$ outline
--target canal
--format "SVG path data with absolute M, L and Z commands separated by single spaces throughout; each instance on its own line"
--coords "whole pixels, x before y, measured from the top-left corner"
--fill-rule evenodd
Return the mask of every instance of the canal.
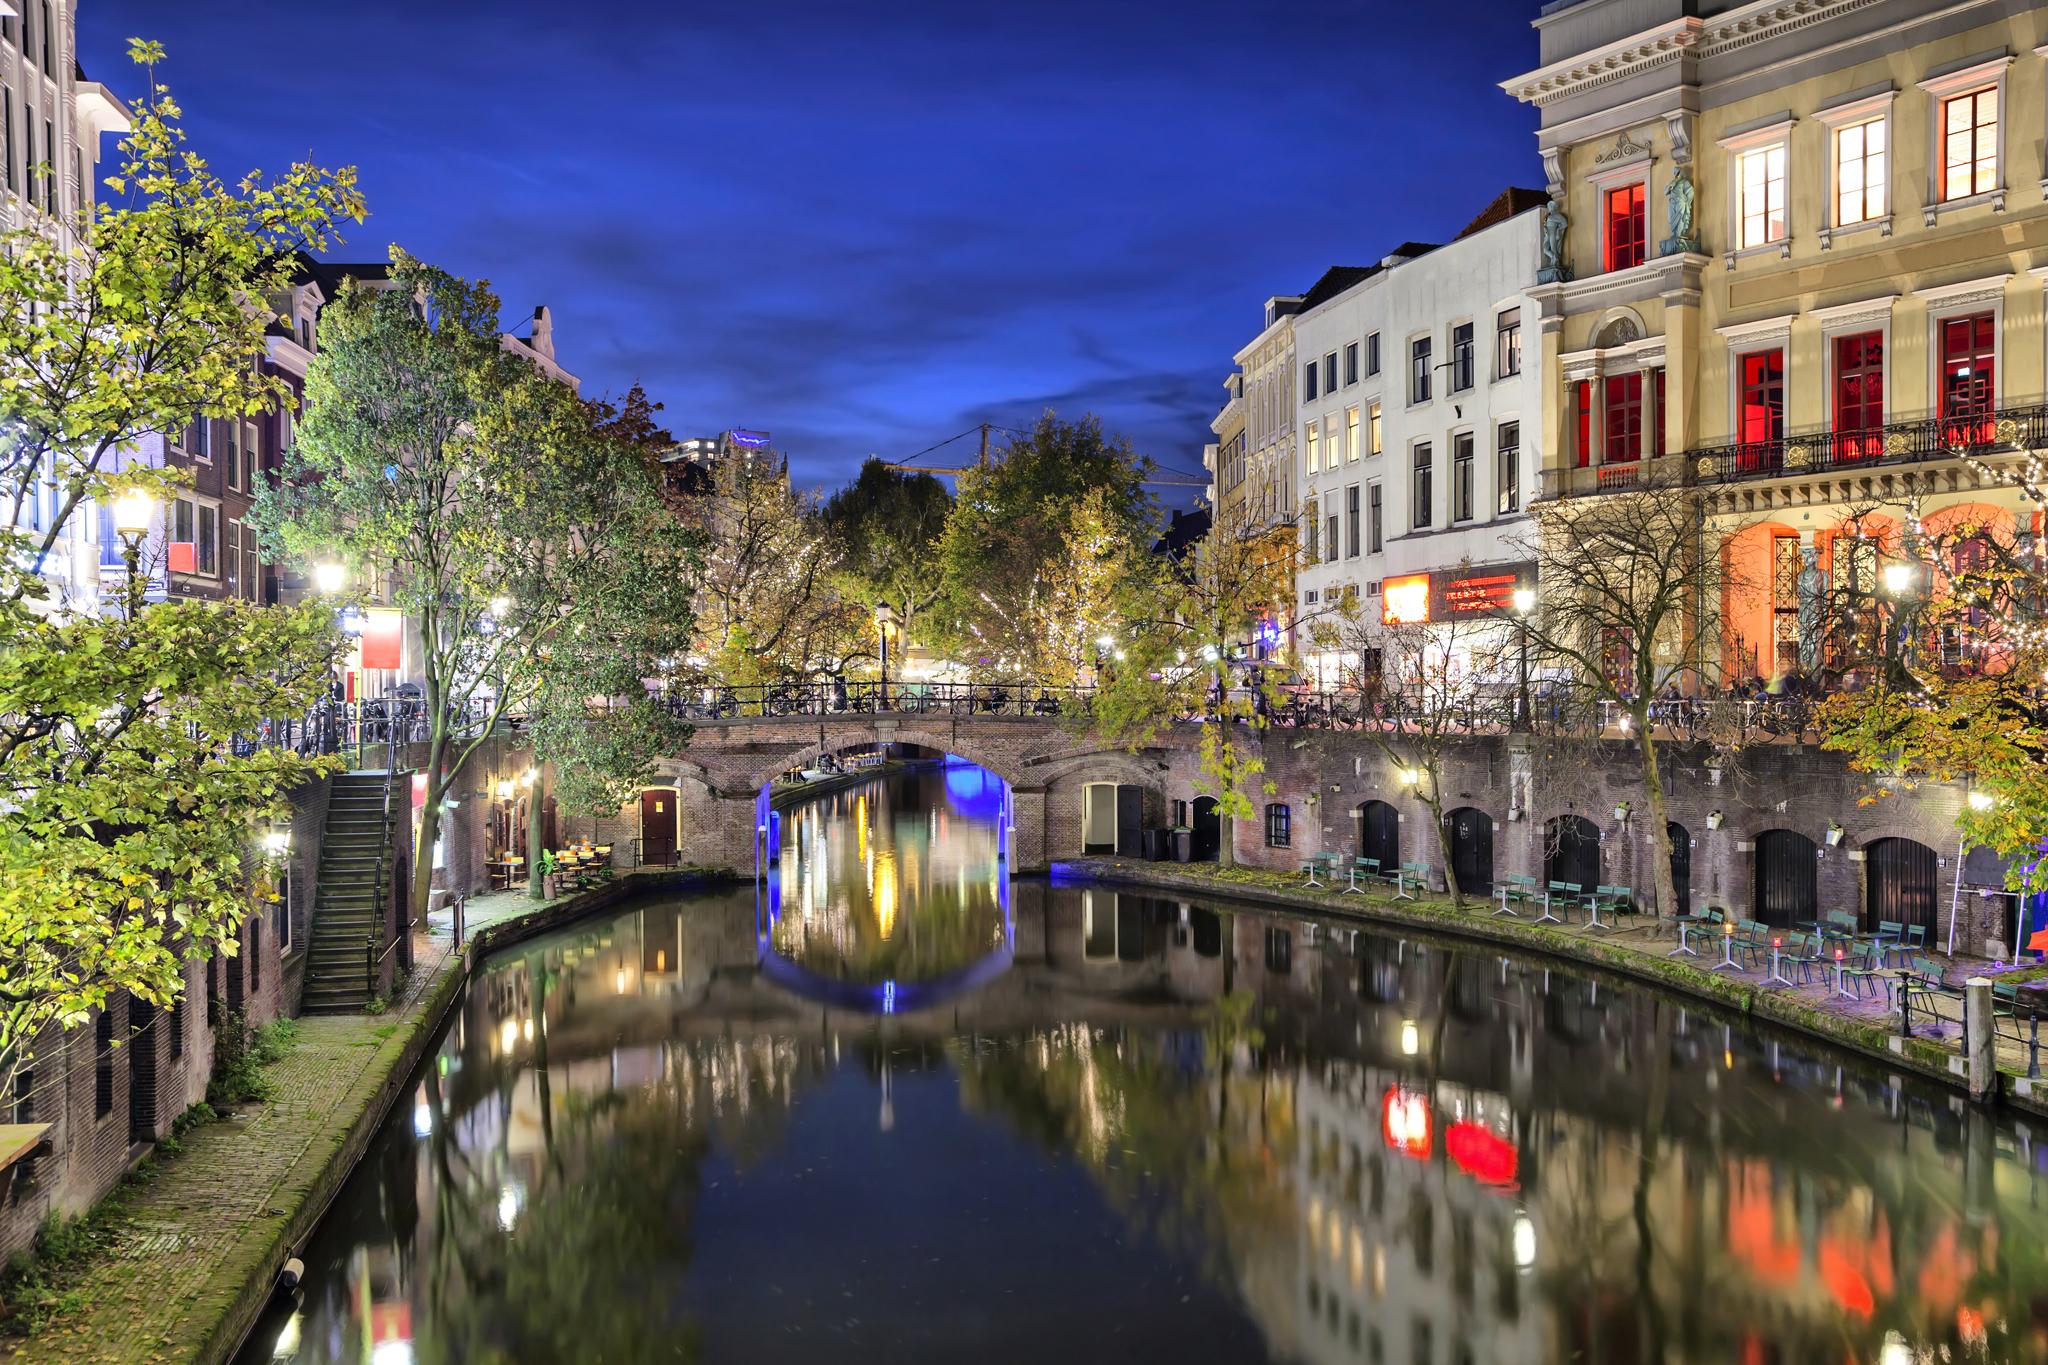
M 1686 1002 L 1543 962 L 1228 906 L 1003 876 L 1000 783 L 960 761 L 880 779 L 783 813 L 776 876 L 766 890 L 645 899 L 483 962 L 437 1050 L 317 1231 L 299 1298 L 267 1316 L 239 1360 L 398 1365 L 408 1362 L 1382 1362 L 1388 1364 L 2048 1361 L 2048 1163 L 2027 1129 L 1936 1090 Z

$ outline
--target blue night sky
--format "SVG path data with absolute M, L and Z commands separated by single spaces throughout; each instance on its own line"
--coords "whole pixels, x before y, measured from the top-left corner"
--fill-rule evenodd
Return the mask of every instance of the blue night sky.
M 1454 5 L 1180 0 L 1042 0 L 1003 6 L 803 0 L 769 6 L 613 0 L 579 4 L 421 0 L 314 5 L 88 0 L 78 22 L 85 69 L 129 95 L 138 85 L 122 54 L 128 34 L 159 38 L 197 146 L 224 172 L 281 167 L 296 155 L 359 165 L 372 216 L 335 258 L 381 258 L 388 243 L 497 286 L 511 324 L 550 304 L 561 358 L 593 395 L 644 381 L 679 436 L 743 426 L 772 429 L 801 483 L 843 481 L 869 452 L 897 459 L 982 420 L 1023 427 L 1048 405 L 1069 416 L 1092 410 L 1163 464 L 1196 471 L 1233 351 L 1256 333 L 1267 295 L 1305 290 L 1327 265 L 1368 263 L 1404 239 L 1443 241 L 1508 183 L 1541 185 L 1530 114 L 1496 85 L 1535 64 L 1534 0 Z

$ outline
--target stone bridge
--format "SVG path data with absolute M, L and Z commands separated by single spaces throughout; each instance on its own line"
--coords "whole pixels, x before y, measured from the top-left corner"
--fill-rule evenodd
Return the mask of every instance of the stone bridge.
M 1138 788 L 1145 826 L 1168 824 L 1172 799 L 1192 799 L 1193 749 L 1168 738 L 1158 747 L 1132 752 L 1103 744 L 1052 717 L 846 714 L 823 716 L 756 717 L 699 721 L 684 755 L 659 761 L 659 779 L 676 789 L 681 820 L 678 854 L 683 862 L 745 870 L 753 866 L 757 798 L 762 786 L 781 773 L 813 764 L 821 757 L 896 743 L 957 755 L 985 767 L 1009 785 L 1014 804 L 1013 871 L 1041 871 L 1054 859 L 1082 854 L 1084 789 L 1093 783 Z M 638 824 L 637 812 L 621 811 L 622 821 Z

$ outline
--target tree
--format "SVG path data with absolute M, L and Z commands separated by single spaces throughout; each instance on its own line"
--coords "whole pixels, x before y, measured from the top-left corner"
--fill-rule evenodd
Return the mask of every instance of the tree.
M 1737 584 L 1716 540 L 1711 546 L 1698 494 L 1678 483 L 1649 482 L 1636 489 L 1548 502 L 1538 516 L 1535 543 L 1525 547 L 1538 564 L 1539 607 L 1524 622 L 1532 657 L 1566 668 L 1582 696 L 1614 707 L 1638 756 L 1653 847 L 1653 877 L 1659 910 L 1680 913 L 1671 870 L 1671 845 L 1659 745 L 1652 722 L 1653 708 L 1665 686 L 1690 678 L 1696 687 L 1710 685 L 1719 670 L 1710 653 L 1709 614 Z
M 1275 786 L 1264 778 L 1263 736 L 1280 693 L 1277 671 L 1244 651 L 1244 643 L 1272 626 L 1289 601 L 1299 549 L 1292 523 L 1260 528 L 1239 514 L 1227 514 L 1190 554 L 1177 563 L 1154 559 L 1124 574 L 1118 600 L 1124 616 L 1123 658 L 1107 673 L 1091 699 L 1087 718 L 1107 741 L 1135 749 L 1147 745 L 1168 724 L 1192 720 L 1201 726 L 1196 790 L 1217 800 L 1222 860 L 1230 862 L 1235 819 L 1252 819 Z
M 1362 697 L 1369 694 L 1383 715 L 1367 709 L 1364 734 L 1389 760 L 1430 813 L 1437 853 L 1454 906 L 1463 907 L 1465 892 L 1457 880 L 1445 810 L 1444 763 L 1457 741 L 1470 733 L 1475 716 L 1501 713 L 1499 685 L 1506 653 L 1516 644 L 1485 618 L 1454 614 L 1434 623 L 1386 621 L 1384 612 L 1362 611 L 1355 602 L 1348 602 L 1316 632 L 1356 662 L 1351 666 Z
M 323 683 L 330 640 L 323 615 L 183 601 L 139 610 L 140 591 L 130 591 L 126 616 L 94 616 L 83 601 L 54 601 L 40 571 L 69 520 L 126 488 L 161 494 L 179 481 L 165 470 L 113 471 L 113 461 L 149 433 L 182 429 L 196 414 L 244 414 L 278 400 L 279 386 L 256 372 L 268 319 L 253 304 L 287 279 L 290 251 L 323 244 L 338 221 L 362 217 L 353 172 L 298 165 L 274 182 L 253 174 L 231 188 L 185 147 L 178 106 L 153 76 L 162 48 L 138 40 L 129 51 L 150 77 L 109 186 L 126 201 L 105 203 L 65 234 L 36 225 L 0 234 L 0 418 L 11 437 L 0 457 L 0 498 L 12 513 L 0 535 L 0 1092 L 9 1093 L 45 1028 L 77 1026 L 120 993 L 165 1008 L 181 996 L 186 962 L 233 948 L 264 871 L 253 850 L 257 825 L 283 810 L 290 790 L 320 769 L 316 762 L 247 743 L 271 718 L 303 715 Z
M 938 549 L 940 597 L 930 613 L 937 641 L 980 673 L 1003 677 L 1021 677 L 1064 656 L 1063 647 L 1044 641 L 1048 592 L 1074 593 L 1075 535 L 1101 536 L 1091 555 L 1095 563 L 1115 566 L 1134 562 L 1149 546 L 1154 509 L 1142 486 L 1151 464 L 1134 453 L 1126 440 L 1106 438 L 1094 416 L 1067 423 L 1048 410 L 1027 437 L 1013 438 L 993 464 L 963 473 Z M 1081 509 L 1091 492 L 1098 495 L 1089 511 Z M 1069 582 L 1055 584 L 1065 570 Z
M 2002 520 L 1967 517 L 1930 525 L 1916 499 L 1900 527 L 1872 537 L 1870 593 L 1843 579 L 1839 539 L 1829 638 L 1858 647 L 1864 686 L 1831 695 L 1820 708 L 1824 747 L 1847 755 L 1853 768 L 1883 779 L 1874 800 L 1925 782 L 1966 783 L 1977 799 L 1964 804 L 1957 821 L 1967 840 L 2006 856 L 2009 889 L 2030 894 L 2048 890 L 2048 723 L 2048 703 L 2039 682 L 2048 672 L 2048 574 L 2038 544 Z M 2038 510 L 2044 493 L 2023 474 L 2017 483 Z
M 820 514 L 835 553 L 835 585 L 840 594 L 866 611 L 885 601 L 899 613 L 905 637 L 914 638 L 920 616 L 938 598 L 937 547 L 952 501 L 941 482 L 930 474 L 893 470 L 872 457 L 863 464 L 855 480 L 826 499 Z
M 282 486 L 260 497 L 252 518 L 270 545 L 301 560 L 335 556 L 371 570 L 416 632 L 426 728 L 425 793 L 417 837 L 412 906 L 423 915 L 431 883 L 433 847 L 447 793 L 471 756 L 508 714 L 536 707 L 542 744 L 566 759 L 584 797 L 636 777 L 646 749 L 672 740 L 639 680 L 657 675 L 657 659 L 687 636 L 694 568 L 688 531 L 664 513 L 645 462 L 632 443 L 604 430 L 605 417 L 501 344 L 494 293 L 394 250 L 391 287 L 348 285 L 323 314 L 322 348 L 307 372 L 307 407 Z M 580 751 L 562 727 L 615 695 L 627 700 L 604 719 L 628 734 L 599 729 Z
M 685 499 L 683 517 L 703 535 L 704 567 L 696 602 L 700 667 L 710 679 L 739 684 L 769 683 L 843 672 L 849 660 L 863 655 L 869 630 L 866 614 L 833 591 L 834 550 L 813 498 L 790 487 L 785 472 L 762 461 L 734 455 L 717 463 L 710 493 Z

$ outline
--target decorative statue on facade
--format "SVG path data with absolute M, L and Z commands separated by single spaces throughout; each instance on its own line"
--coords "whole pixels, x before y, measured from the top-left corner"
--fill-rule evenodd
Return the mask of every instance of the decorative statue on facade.
M 1572 269 L 1565 256 L 1565 240 L 1569 227 L 1569 220 L 1557 199 L 1553 197 L 1548 202 L 1541 225 L 1541 260 L 1536 282 L 1545 284 L 1569 282 L 1572 277 Z
M 1688 166 L 1678 166 L 1666 188 L 1667 206 L 1667 219 L 1670 236 L 1660 244 L 1660 254 L 1697 253 L 1701 251 L 1701 244 L 1694 231 L 1694 214 L 1696 190 Z

